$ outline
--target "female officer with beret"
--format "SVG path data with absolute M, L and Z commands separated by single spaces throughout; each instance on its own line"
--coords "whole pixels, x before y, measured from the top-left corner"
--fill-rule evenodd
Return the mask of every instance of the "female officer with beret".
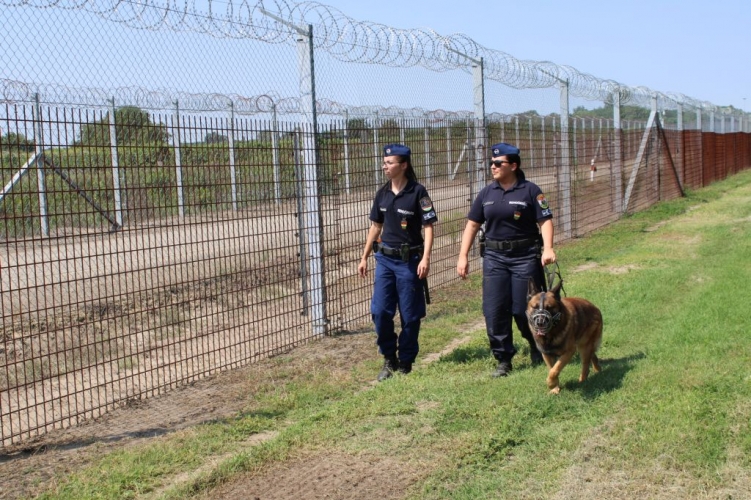
M 437 220 L 435 209 L 425 187 L 418 183 L 410 158 L 411 152 L 408 147 L 400 144 L 388 144 L 383 149 L 384 158 L 382 168 L 388 182 L 377 191 L 370 215 L 371 224 L 358 270 L 360 277 L 366 277 L 368 268 L 368 256 L 374 250 L 376 262 L 376 271 L 371 311 L 377 337 L 376 342 L 384 359 L 384 365 L 377 378 L 381 382 L 397 371 L 406 374 L 410 372 L 418 351 L 418 339 L 421 320 L 426 315 L 425 289 L 433 242 L 433 225 Z M 394 326 L 394 320 L 397 305 L 400 313 L 401 331 L 397 338 Z
M 554 233 L 551 210 L 543 193 L 537 185 L 525 179 L 518 148 L 506 143 L 499 143 L 491 147 L 493 182 L 481 190 L 470 209 L 462 240 L 457 266 L 458 275 L 464 279 L 469 273 L 468 254 L 474 239 L 483 224 L 485 224 L 485 249 L 483 263 L 483 310 L 491 350 L 498 363 L 493 377 L 507 376 L 512 370 L 511 360 L 516 353 L 513 343 L 511 317 L 530 345 L 532 365 L 542 364 L 542 357 L 537 349 L 525 315 L 529 278 L 534 279 L 539 287 L 543 286 L 542 267 L 557 260 L 553 245 Z

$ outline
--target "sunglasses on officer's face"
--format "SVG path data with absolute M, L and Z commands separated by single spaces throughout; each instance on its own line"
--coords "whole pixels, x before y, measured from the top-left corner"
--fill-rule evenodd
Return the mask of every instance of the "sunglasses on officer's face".
M 504 160 L 492 160 L 490 166 L 493 167 L 499 168 L 505 163 L 511 164 L 511 162 Z

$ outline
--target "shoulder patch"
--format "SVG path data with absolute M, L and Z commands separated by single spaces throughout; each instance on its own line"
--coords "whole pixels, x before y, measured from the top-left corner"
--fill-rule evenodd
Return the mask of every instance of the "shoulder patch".
M 545 210 L 549 208 L 549 206 L 544 194 L 540 193 L 537 197 L 537 201 L 540 206 L 543 210 Z
M 432 202 L 429 197 L 428 198 L 427 196 L 420 199 L 419 204 L 423 211 L 428 212 L 432 210 L 433 208 Z

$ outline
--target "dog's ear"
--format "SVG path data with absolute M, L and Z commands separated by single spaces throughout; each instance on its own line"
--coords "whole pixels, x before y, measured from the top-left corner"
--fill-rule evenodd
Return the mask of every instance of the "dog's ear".
M 528 285 L 527 302 L 535 295 L 540 292 L 540 291 L 534 279 L 530 278 L 528 280 Z
M 556 300 L 560 301 L 561 297 L 561 289 L 563 284 L 563 280 L 559 279 L 555 286 L 550 290 L 554 295 L 556 299 Z

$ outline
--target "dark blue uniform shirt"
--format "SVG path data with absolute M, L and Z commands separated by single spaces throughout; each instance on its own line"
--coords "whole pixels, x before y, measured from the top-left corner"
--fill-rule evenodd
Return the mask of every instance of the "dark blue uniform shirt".
M 414 181 L 409 181 L 405 188 L 396 195 L 392 192 L 390 180 L 377 193 L 370 214 L 370 220 L 377 223 L 383 224 L 381 236 L 382 242 L 391 248 L 397 248 L 403 243 L 407 243 L 411 246 L 417 246 L 423 244 L 422 229 L 423 225 L 437 222 L 437 216 L 431 200 L 425 187 Z
M 537 224 L 552 218 L 552 212 L 544 195 L 539 187 L 534 183 L 524 180 L 520 180 L 506 192 L 496 180 L 482 189 L 473 203 L 468 215 L 468 219 L 479 224 L 486 223 L 485 232 L 486 238 L 493 240 L 514 240 L 535 237 L 540 233 Z

